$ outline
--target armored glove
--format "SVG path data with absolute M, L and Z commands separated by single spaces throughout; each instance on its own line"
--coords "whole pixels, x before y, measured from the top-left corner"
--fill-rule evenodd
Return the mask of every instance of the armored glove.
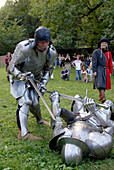
M 42 94 L 43 95 L 45 93 L 46 89 L 46 85 L 42 82 L 40 82 L 39 85 L 39 90 Z
M 93 113 L 95 113 L 97 110 L 96 104 L 94 100 L 90 98 L 85 97 L 84 100 L 84 107 L 89 111 Z
M 49 97 L 51 101 L 52 102 L 56 101 L 60 102 L 60 96 L 58 92 L 59 91 L 53 91 L 51 95 Z
M 20 74 L 19 78 L 20 76 L 20 80 L 25 81 L 23 80 L 27 80 L 28 77 L 34 79 L 34 76 L 31 72 L 28 72 Z

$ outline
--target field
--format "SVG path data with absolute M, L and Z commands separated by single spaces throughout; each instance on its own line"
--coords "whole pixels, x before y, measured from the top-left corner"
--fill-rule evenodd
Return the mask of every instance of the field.
M 15 114 L 17 106 L 17 103 L 10 93 L 10 87 L 9 82 L 7 82 L 6 74 L 5 70 L 5 66 L 0 69 L 0 170 L 54 170 L 52 169 L 59 170 L 75 170 L 73 169 L 82 170 L 114 170 L 114 148 L 110 155 L 106 159 L 102 160 L 96 160 L 88 158 L 84 159 L 81 165 L 77 167 L 70 166 L 66 166 L 62 161 L 61 156 L 57 152 L 50 150 L 49 145 L 48 146 L 53 131 L 51 127 L 47 127 L 42 125 L 37 125 L 36 121 L 31 113 L 29 113 L 28 124 L 28 128 L 31 133 L 36 136 L 40 137 L 44 136 L 44 140 L 40 141 L 33 141 L 26 139 L 21 140 L 17 140 L 18 130 L 16 122 L 16 116 Z M 60 92 L 58 93 L 74 96 L 77 94 L 81 95 L 84 99 L 87 88 L 87 92 L 88 90 L 87 97 L 94 98 L 97 103 L 98 101 L 98 91 L 92 89 L 93 85 L 91 82 L 87 83 L 81 82 L 75 83 L 75 71 L 72 67 L 72 72 L 70 76 L 70 81 L 65 81 L 61 80 L 60 76 L 61 68 L 57 67 L 54 71 L 54 79 L 49 81 L 47 86 L 47 90 L 51 91 L 56 90 Z M 107 99 L 111 99 L 114 103 L 114 78 L 112 75 L 111 79 L 112 85 L 112 90 L 106 91 L 106 95 Z M 50 115 L 41 100 L 40 101 L 42 115 L 44 119 L 50 122 Z M 70 110 L 72 101 L 67 99 L 61 98 L 60 106 Z M 49 94 L 44 94 L 44 97 L 50 108 L 51 108 L 51 103 L 49 98 Z

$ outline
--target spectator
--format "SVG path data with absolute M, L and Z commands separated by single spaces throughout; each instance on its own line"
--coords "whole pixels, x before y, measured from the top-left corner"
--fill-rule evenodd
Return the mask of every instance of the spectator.
M 110 42 L 108 38 L 104 38 L 100 40 L 98 44 L 98 49 L 97 49 L 93 52 L 92 59 L 93 70 L 94 80 L 94 85 L 93 83 L 94 87 L 93 86 L 94 90 L 96 87 L 99 91 L 99 101 L 103 101 L 101 102 L 104 103 L 106 99 L 105 94 L 105 90 L 111 89 L 111 82 L 110 75 L 112 74 L 113 68 L 112 61 L 112 57 L 111 53 L 108 49 L 108 44 L 109 46 Z
M 73 57 L 73 61 L 77 59 L 76 53 L 74 53 Z
M 86 66 L 84 62 L 82 62 L 81 67 L 81 73 L 82 75 L 85 70 L 86 72 Z
M 61 67 L 61 63 L 62 61 L 61 57 L 62 57 L 60 53 L 58 57 L 59 61 L 59 67 Z
M 85 70 L 83 73 L 83 81 L 87 83 L 88 81 L 89 83 L 89 78 L 87 72 Z
M 6 68 L 6 72 L 7 70 L 9 65 L 9 61 L 10 62 L 12 58 L 12 54 L 9 52 L 7 52 L 5 60 Z M 9 82 L 9 75 L 7 71 L 7 79 Z
M 61 60 L 61 67 L 64 67 L 65 65 L 65 59 L 63 54 L 62 53 Z
M 68 73 L 71 73 L 71 59 L 68 53 L 67 54 L 65 60 L 65 65 L 66 69 L 70 72 Z
M 84 54 L 81 54 L 81 61 L 84 61 Z
M 88 56 L 86 60 L 85 59 L 86 68 L 88 68 L 90 64 L 90 60 Z
M 93 80 L 93 73 L 92 66 L 92 62 L 91 60 L 89 68 L 90 72 L 90 77 L 92 83 Z
M 64 80 L 68 79 L 66 80 L 69 81 L 69 72 L 65 67 L 64 65 L 62 72 L 61 70 L 61 78 Z
M 78 81 L 78 77 L 79 75 L 79 79 L 81 83 L 81 67 L 82 61 L 79 59 L 80 55 L 77 55 L 77 59 L 75 61 L 74 60 L 72 64 L 76 70 L 76 82 Z
M 53 68 L 56 68 L 57 67 L 58 59 L 56 56 L 55 61 L 55 67 Z

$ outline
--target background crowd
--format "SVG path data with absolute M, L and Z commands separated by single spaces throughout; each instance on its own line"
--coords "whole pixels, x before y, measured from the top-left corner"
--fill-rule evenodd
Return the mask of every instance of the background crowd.
M 79 54 L 73 53 L 75 54 L 71 55 L 68 53 L 66 54 L 58 54 L 58 57 L 56 57 L 55 62 L 55 69 L 58 66 L 63 68 L 63 70 L 61 72 L 61 79 L 62 77 L 64 81 L 65 79 L 69 80 L 69 77 L 71 73 L 71 67 L 75 68 L 76 72 L 76 83 L 79 79 L 80 83 L 82 81 L 82 77 L 83 77 L 83 81 L 87 83 L 87 82 L 91 81 L 92 83 L 93 79 L 92 62 L 92 56 L 89 56 L 85 57 L 84 54 Z

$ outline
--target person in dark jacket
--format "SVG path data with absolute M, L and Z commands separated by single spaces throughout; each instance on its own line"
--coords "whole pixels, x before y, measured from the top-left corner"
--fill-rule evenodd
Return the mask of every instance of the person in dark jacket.
M 110 68 L 110 64 L 108 67 L 107 63 L 107 59 L 106 55 L 108 51 L 108 46 L 110 43 L 109 39 L 108 38 L 104 38 L 100 40 L 98 44 L 98 49 L 94 50 L 93 54 L 92 55 L 92 60 L 93 74 L 94 78 L 93 87 L 95 89 L 97 88 L 99 91 L 99 101 L 103 101 L 101 102 L 104 103 L 106 99 L 105 94 L 105 89 L 107 89 L 107 85 L 106 84 L 108 76 L 107 75 L 107 70 L 109 66 Z M 110 74 L 112 74 L 111 68 L 108 70 L 110 70 Z

